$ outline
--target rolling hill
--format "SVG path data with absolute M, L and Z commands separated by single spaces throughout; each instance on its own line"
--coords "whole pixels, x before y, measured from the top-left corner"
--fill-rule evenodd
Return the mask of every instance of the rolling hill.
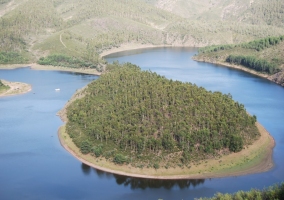
M 0 63 L 24 63 L 37 62 L 40 58 L 52 55 L 73 57 L 93 65 L 99 65 L 102 61 L 99 54 L 107 50 L 118 47 L 123 44 L 147 44 L 156 45 L 201 46 L 216 44 L 235 44 L 270 36 L 278 36 L 284 34 L 282 11 L 283 3 L 279 1 L 263 8 L 268 1 L 263 0 L 263 4 L 253 2 L 249 5 L 244 1 L 223 0 L 207 2 L 194 0 L 188 1 L 175 1 L 135 0 L 131 1 L 123 0 L 119 1 L 111 0 L 84 0 L 80 1 L 70 0 L 0 0 L 0 36 L 1 50 Z M 190 15 L 181 14 L 181 8 L 190 11 Z M 240 9 L 248 15 L 240 14 Z M 221 11 L 226 14 L 220 16 Z M 226 13 L 226 8 L 231 11 Z M 244 19 L 239 17 L 249 16 Z M 235 3 L 237 6 L 229 6 Z M 238 16 L 232 15 L 237 12 Z

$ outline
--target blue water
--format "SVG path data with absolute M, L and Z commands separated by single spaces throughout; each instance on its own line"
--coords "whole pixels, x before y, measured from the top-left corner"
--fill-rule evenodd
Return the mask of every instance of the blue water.
M 168 181 L 141 179 L 132 178 L 105 173 L 89 167 L 81 163 L 60 146 L 57 136 L 57 131 L 62 122 L 56 114 L 65 104 L 75 91 L 98 77 L 89 75 L 52 71 L 38 71 L 25 68 L 10 70 L 0 70 L 0 79 L 23 82 L 32 84 L 32 91 L 23 95 L 0 98 L 0 199 L 165 199 L 190 199 L 213 196 L 217 192 L 235 192 L 239 190 L 248 190 L 252 188 L 261 188 L 284 181 L 284 170 L 283 165 L 284 149 L 284 88 L 266 80 L 240 71 L 210 64 L 196 62 L 190 59 L 196 53 L 196 49 L 186 48 L 161 48 L 126 52 L 109 56 L 107 60 L 111 62 L 115 60 L 122 62 L 131 62 L 140 66 L 144 70 L 151 70 L 172 79 L 191 82 L 212 91 L 220 91 L 224 93 L 231 93 L 234 99 L 244 104 L 248 112 L 257 116 L 259 122 L 272 134 L 276 141 L 273 157 L 275 162 L 275 167 L 268 172 L 245 176 L 200 180 L 176 180 Z M 54 88 L 61 88 L 60 92 L 56 92 Z

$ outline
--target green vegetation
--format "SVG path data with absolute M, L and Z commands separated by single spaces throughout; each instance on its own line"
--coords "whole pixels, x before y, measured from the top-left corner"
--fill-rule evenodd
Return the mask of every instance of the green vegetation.
M 244 43 L 232 45 L 215 45 L 203 47 L 198 49 L 198 53 L 206 53 L 215 52 L 219 51 L 232 49 L 238 47 L 246 49 L 250 49 L 258 51 L 260 51 L 270 47 L 275 46 L 281 43 L 284 39 L 284 35 L 277 37 L 270 37 L 264 38 L 257 40 L 251 41 L 247 43 Z
M 241 191 L 238 192 L 233 194 L 223 194 L 219 193 L 217 194 L 212 198 L 201 198 L 198 200 L 279 200 L 284 199 L 284 183 L 280 183 L 282 184 L 277 184 L 266 189 L 262 190 L 253 189 L 247 192 Z
M 283 55 L 284 45 L 284 35 L 277 37 L 269 37 L 256 40 L 245 43 L 230 45 L 216 45 L 204 47 L 199 49 L 199 54 L 195 57 L 199 60 L 203 60 L 211 62 L 213 61 L 216 62 L 227 62 L 231 64 L 241 65 L 259 72 L 265 73 L 271 75 L 277 74 L 275 78 L 270 78 L 281 85 L 284 81 L 282 76 L 283 74 L 283 70 L 284 59 Z
M 275 64 L 270 63 L 263 59 L 259 59 L 255 57 L 249 56 L 239 56 L 229 55 L 226 60 L 226 62 L 228 62 L 232 64 L 242 65 L 251 69 L 262 72 L 270 74 L 273 74 L 279 72 L 280 70 L 281 69 L 277 68 Z
M 164 166 L 183 166 L 203 159 L 217 157 L 228 153 L 241 151 L 244 146 L 252 143 L 260 135 L 255 125 L 256 117 L 248 115 L 243 105 L 233 101 L 230 94 L 224 95 L 219 92 L 209 92 L 190 83 L 185 83 L 170 80 L 149 71 L 141 71 L 139 67 L 129 64 L 120 65 L 115 63 L 107 66 L 108 72 L 90 84 L 84 92 L 84 98 L 74 101 L 67 109 L 68 122 L 66 126 L 67 132 L 82 152 L 86 149 L 97 157 L 101 156 L 117 163 L 130 163 L 135 166 L 145 166 L 157 168 Z
M 239 44 L 239 43 L 270 36 L 284 35 L 284 28 L 282 20 L 283 14 L 280 0 L 267 3 L 269 0 L 261 0 L 261 2 L 253 2 L 250 6 L 248 1 L 243 0 L 236 2 L 222 0 L 216 4 L 206 1 L 189 0 L 191 2 L 179 1 L 175 2 L 176 5 L 172 8 L 161 7 L 156 0 L 135 0 L 131 1 L 123 0 L 119 1 L 113 0 L 84 0 L 80 1 L 72 0 L 15 0 L 10 4 L 8 0 L 1 0 L 0 5 L 0 34 L 1 52 L 18 54 L 20 59 L 9 60 L 9 63 L 36 62 L 42 57 L 61 55 L 85 62 L 95 64 L 103 62 L 99 57 L 99 53 L 126 44 L 177 45 L 196 46 L 202 46 L 216 44 Z M 180 17 L 172 12 L 184 13 Z M 73 66 L 64 62 L 66 66 Z M 191 18 L 186 18 L 189 13 Z M 180 8 L 185 9 L 180 12 Z
M 93 63 L 89 61 L 85 61 L 80 59 L 68 56 L 62 55 L 50 55 L 46 57 L 47 58 L 42 57 L 39 59 L 38 64 L 45 65 L 60 66 L 74 68 L 94 68 L 100 71 L 102 70 L 99 65 L 99 63 Z
M 3 84 L 3 83 L 0 79 L 0 92 L 4 91 L 5 90 L 9 89 L 9 86 Z
M 0 52 L 0 64 L 22 64 L 27 62 L 27 59 L 25 58 L 17 52 Z

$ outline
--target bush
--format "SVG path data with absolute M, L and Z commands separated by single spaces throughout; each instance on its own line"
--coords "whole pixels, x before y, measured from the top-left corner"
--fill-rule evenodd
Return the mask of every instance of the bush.
M 159 169 L 160 167 L 158 163 L 156 163 L 152 166 L 156 169 Z
M 90 153 L 91 149 L 91 143 L 87 140 L 86 140 L 82 142 L 80 148 L 80 149 L 83 154 L 87 154 Z
M 230 141 L 229 150 L 232 152 L 238 152 L 242 150 L 243 146 L 243 141 L 241 137 L 236 135 L 232 135 Z
M 103 146 L 101 145 L 96 146 L 92 147 L 91 152 L 97 157 L 101 156 L 103 151 Z
M 126 157 L 121 154 L 116 154 L 113 161 L 114 162 L 118 164 L 122 164 L 126 162 L 127 162 L 127 157 Z

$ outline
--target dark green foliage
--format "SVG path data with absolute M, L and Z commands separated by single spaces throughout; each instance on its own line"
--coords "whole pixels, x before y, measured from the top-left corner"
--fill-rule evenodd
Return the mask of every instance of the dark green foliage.
M 262 50 L 266 48 L 268 48 L 272 46 L 278 45 L 280 42 L 284 40 L 284 36 L 280 36 L 278 37 L 269 37 L 257 40 L 252 41 L 248 43 L 241 44 L 240 46 L 244 48 L 253 49 L 257 50 L 258 51 Z
M 198 200 L 257 200 L 280 200 L 284 199 L 284 183 L 280 183 L 282 184 L 277 184 L 266 189 L 262 190 L 253 189 L 247 192 L 241 191 L 238 192 L 233 194 L 224 194 L 218 193 L 212 198 L 201 198 Z
M 0 87 L 4 87 L 5 86 L 0 79 Z
M 91 152 L 97 157 L 101 156 L 103 152 L 103 145 L 100 145 L 92 147 Z
M 269 62 L 263 59 L 261 59 L 251 56 L 240 56 L 230 55 L 226 58 L 226 62 L 233 63 L 233 64 L 242 65 L 249 68 L 254 69 L 254 70 L 270 74 L 272 74 L 276 73 L 280 71 L 275 64 Z
M 67 131 L 77 142 L 89 137 L 93 147 L 102 144 L 102 152 L 115 152 L 115 154 L 127 155 L 131 161 L 151 161 L 160 162 L 163 156 L 180 152 L 177 156 L 167 157 L 166 162 L 175 159 L 185 163 L 218 155 L 221 149 L 226 149 L 231 146 L 230 150 L 235 152 L 241 150 L 243 146 L 252 142 L 257 138 L 259 134 L 255 125 L 255 118 L 248 115 L 243 105 L 233 101 L 230 94 L 224 95 L 219 92 L 209 92 L 190 83 L 185 83 L 170 80 L 149 71 L 141 71 L 139 67 L 128 63 L 121 66 L 115 63 L 106 67 L 109 72 L 105 73 L 97 80 L 91 83 L 85 91 L 85 97 L 72 103 L 68 108 L 67 112 L 68 118 Z M 114 153 L 103 153 L 104 157 L 113 158 Z
M 280 42 L 284 41 L 284 35 L 277 37 L 269 37 L 252 41 L 247 43 L 238 44 L 226 45 L 215 45 L 199 48 L 198 53 L 204 53 L 215 52 L 225 50 L 232 49 L 236 47 L 241 47 L 247 49 L 253 49 L 259 51 L 268 48 L 272 46 L 278 45 Z
M 87 154 L 90 153 L 92 144 L 91 143 L 90 141 L 86 140 L 85 140 L 81 143 L 80 148 L 80 149 L 83 154 Z
M 77 58 L 64 55 L 50 55 L 46 57 L 42 57 L 38 60 L 38 64 L 45 65 L 59 66 L 75 68 L 97 68 L 98 63 L 94 63 Z
M 118 164 L 122 164 L 126 162 L 127 162 L 127 157 L 121 154 L 116 154 L 113 160 L 113 162 Z
M 182 163 L 186 164 L 187 163 L 191 161 L 191 157 L 189 152 L 185 151 L 183 151 L 182 158 L 181 159 Z
M 154 163 L 153 167 L 156 169 L 159 169 L 160 167 L 158 163 Z
M 22 64 L 28 61 L 27 60 L 26 58 L 25 58 L 17 52 L 0 52 L 0 64 Z
M 230 143 L 229 148 L 231 152 L 238 152 L 242 150 L 243 146 L 243 141 L 241 137 L 237 135 L 233 134 L 230 139 Z
M 9 89 L 9 86 L 8 86 L 4 84 L 3 83 L 0 79 L 0 91 L 3 90 Z

